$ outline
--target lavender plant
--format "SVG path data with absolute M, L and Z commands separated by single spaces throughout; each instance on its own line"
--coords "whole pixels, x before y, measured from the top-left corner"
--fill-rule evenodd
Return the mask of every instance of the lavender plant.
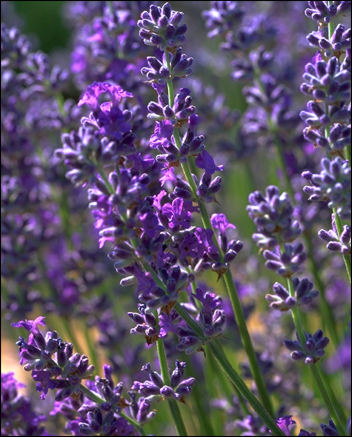
M 26 378 L 27 388 L 10 373 L 2 374 L 2 435 L 296 435 L 297 422 L 304 426 L 297 435 L 347 435 L 350 431 L 350 403 L 346 388 L 350 389 L 350 332 L 344 288 L 343 267 L 350 274 L 350 99 L 350 32 L 345 18 L 351 2 L 309 2 L 305 14 L 318 24 L 318 31 L 309 33 L 301 2 L 291 2 L 286 16 L 281 13 L 287 2 L 217 2 L 178 2 L 178 12 L 170 3 L 109 1 L 99 2 L 66 2 L 63 12 L 71 31 L 71 53 L 66 49 L 61 56 L 70 69 L 52 65 L 50 57 L 34 49 L 34 45 L 10 24 L 15 13 L 7 14 L 2 25 L 2 289 L 2 301 L 5 348 L 19 329 L 19 363 L 31 378 Z M 221 48 L 233 56 L 232 77 L 237 84 L 225 91 L 212 77 L 229 75 L 223 55 L 204 38 L 198 45 L 202 15 L 210 38 L 221 37 Z M 301 127 L 298 108 L 302 103 L 297 74 L 308 60 L 303 35 L 306 30 L 308 43 L 320 50 L 306 66 L 300 91 L 311 99 L 300 115 L 307 127 Z M 234 107 L 231 92 L 242 91 L 246 104 Z M 240 189 L 230 186 L 238 169 Z M 248 218 L 241 210 L 249 192 Z M 215 69 L 211 60 L 216 56 L 224 68 Z M 254 231 L 254 244 L 242 238 Z M 265 270 L 261 265 L 255 246 L 265 259 Z M 290 44 L 298 39 L 301 43 L 291 51 Z M 308 184 L 302 189 L 301 173 Z M 12 7 L 4 2 L 5 11 Z

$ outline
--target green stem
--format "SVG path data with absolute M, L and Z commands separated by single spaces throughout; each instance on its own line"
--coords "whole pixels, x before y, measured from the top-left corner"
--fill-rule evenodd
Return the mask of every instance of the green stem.
M 334 407 L 342 423 L 346 424 L 347 423 L 347 419 L 343 408 L 335 395 L 334 391 L 332 390 L 330 382 L 327 375 L 323 372 L 319 363 L 316 363 L 315 366 L 320 374 L 322 380 L 325 381 L 325 387 L 328 393 Z
M 210 418 L 211 417 L 209 409 L 205 405 L 205 400 L 209 398 L 209 393 L 203 389 L 205 387 L 201 387 L 196 383 L 192 388 L 192 393 L 197 411 L 197 418 L 199 422 L 200 428 L 202 434 L 208 436 L 212 436 L 216 435 L 214 432 Z M 192 374 L 195 375 L 196 371 L 193 366 L 191 361 L 191 357 L 189 357 L 188 362 L 188 366 Z
M 336 321 L 331 307 L 327 301 L 325 292 L 325 288 L 317 267 L 312 248 L 312 243 L 307 233 L 303 233 L 303 237 L 307 251 L 308 258 L 310 262 L 311 269 L 315 282 L 319 289 L 320 293 L 320 306 L 323 316 L 323 323 L 327 327 L 336 348 L 340 342 L 336 327 Z M 279 143 L 277 135 L 277 128 L 269 116 L 268 124 L 269 128 L 273 135 L 276 149 L 281 169 L 284 176 L 286 188 L 293 202 L 295 203 L 295 195 L 287 169 L 284 159 L 283 149 Z
M 269 412 L 267 410 L 267 405 L 263 406 L 258 400 L 250 391 L 243 380 L 233 368 L 227 359 L 220 345 L 216 339 L 206 345 L 216 358 L 230 380 L 236 388 L 236 392 L 238 392 L 243 396 L 262 419 L 273 432 L 277 432 L 278 428 Z M 201 329 L 195 321 L 191 318 L 186 310 L 178 303 L 176 303 L 174 308 L 178 313 L 195 332 L 204 343 L 206 340 Z M 283 435 L 280 431 L 277 435 Z
M 233 368 L 227 358 L 222 349 L 220 344 L 216 341 L 209 344 L 209 347 L 215 357 L 218 361 L 221 366 L 226 373 L 232 383 L 236 386 L 239 391 L 248 401 L 252 407 L 265 423 L 273 433 L 273 435 L 284 436 L 282 435 L 286 435 L 279 429 L 274 420 L 269 413 L 252 393 L 248 388 L 242 379 Z
M 99 405 L 106 402 L 105 400 L 95 393 L 90 390 L 82 384 L 80 384 L 80 391 L 82 391 L 87 398 L 91 399 L 91 400 Z M 119 415 L 125 418 L 129 423 L 135 427 L 142 436 L 146 436 L 147 435 L 137 421 L 132 418 L 121 411 L 119 411 Z
M 223 277 L 231 302 L 236 317 L 236 321 L 239 329 L 243 345 L 247 354 L 252 374 L 256 383 L 260 399 L 265 407 L 267 408 L 271 415 L 273 415 L 273 409 L 270 398 L 267 391 L 263 377 L 258 364 L 257 359 L 251 340 L 247 327 L 240 300 L 230 271 L 227 270 Z
M 113 4 L 111 0 L 108 0 L 107 3 L 109 10 L 112 15 L 114 15 L 114 11 Z
M 328 34 L 329 40 L 330 40 L 333 34 L 334 30 L 334 26 L 332 21 L 330 20 L 328 24 Z M 332 1 L 328 1 L 328 5 L 329 7 L 332 6 Z
M 308 259 L 310 262 L 311 269 L 315 283 L 320 293 L 320 300 L 319 298 L 320 308 L 323 316 L 322 319 L 323 326 L 327 328 L 335 347 L 337 347 L 340 343 L 340 337 L 337 330 L 337 325 L 331 305 L 327 302 L 326 291 L 321 279 L 318 269 L 318 267 L 315 261 L 313 253 L 313 247 L 312 242 L 309 235 L 305 231 L 303 235 L 307 251 Z
M 291 198 L 294 203 L 295 199 L 295 195 L 287 169 L 284 157 L 283 150 L 279 142 L 276 130 L 276 126 L 274 126 L 270 118 L 269 117 L 268 123 L 269 129 L 271 133 L 272 133 L 274 137 L 274 141 L 280 168 L 282 172 L 285 182 L 286 190 L 288 191 Z
M 273 409 L 270 398 L 266 389 L 264 381 L 254 350 L 246 324 L 239 298 L 231 274 L 228 269 L 224 277 L 224 281 L 227 292 L 230 298 L 237 323 L 239 327 L 242 341 L 244 347 L 248 358 L 253 377 L 257 387 L 259 395 L 263 403 L 273 416 Z M 181 163 L 182 169 L 187 181 L 191 188 L 194 197 L 198 204 L 200 210 L 201 218 L 204 228 L 212 230 L 210 219 L 205 205 L 197 194 L 197 189 L 191 171 L 193 159 L 187 159 L 186 163 Z M 172 80 L 170 77 L 167 81 L 169 104 L 171 107 L 174 102 L 174 93 Z M 175 127 L 174 132 L 175 145 L 179 150 L 181 146 L 181 139 L 178 131 Z M 214 234 L 213 235 L 214 244 L 217 246 L 221 259 L 224 255 Z M 169 53 L 165 52 L 166 62 L 169 70 L 171 73 L 171 67 Z
M 114 194 L 114 190 L 107 177 L 104 171 L 101 167 L 97 166 L 97 171 L 102 178 L 107 188 L 110 193 L 110 194 Z
M 310 368 L 312 375 L 316 382 L 317 387 L 324 402 L 340 433 L 342 429 L 337 426 L 341 426 L 339 410 L 341 408 L 336 406 L 329 395 L 329 391 L 333 392 L 332 391 L 329 385 L 329 390 L 326 388 L 329 384 L 328 380 L 322 372 L 317 364 L 312 364 Z M 301 320 L 300 309 L 296 304 L 291 310 L 292 317 L 295 328 L 298 334 L 298 337 L 303 347 L 305 347 L 306 339 L 304 332 L 303 325 Z M 288 278 L 287 283 L 290 296 L 294 297 L 294 290 L 292 280 Z M 334 395 L 335 401 L 337 401 L 335 397 Z
M 165 385 L 171 386 L 170 376 L 169 373 L 165 351 L 163 340 L 159 338 L 157 341 L 157 349 L 160 365 L 162 377 Z M 171 414 L 175 423 L 179 436 L 187 436 L 187 432 L 177 403 L 175 399 L 169 399 L 168 402 Z
M 340 422 L 339 416 L 335 409 L 335 406 L 330 397 L 326 388 L 325 383 L 322 377 L 322 373 L 317 365 L 313 365 L 311 368 L 312 375 L 315 380 L 317 386 L 323 399 L 335 424 L 338 431 L 341 436 L 345 435 L 345 428 L 344 424 Z
M 351 259 L 349 255 L 347 255 L 343 254 L 343 257 L 349 282 L 351 285 Z M 333 212 L 335 220 L 336 227 L 339 238 L 343 230 L 343 226 L 340 218 L 335 208 L 334 207 Z
M 326 298 L 324 283 L 321 278 L 314 256 L 311 241 L 305 232 L 303 236 L 305 244 L 308 250 L 308 257 L 310 261 L 311 268 L 316 284 L 319 288 L 320 294 L 320 306 L 323 316 L 323 322 L 327 327 L 335 346 L 337 346 L 340 342 L 336 327 L 336 323 L 333 312 Z M 283 149 L 279 141 L 277 133 L 277 125 L 273 122 L 269 109 L 268 112 L 268 127 L 274 138 L 274 142 L 279 162 L 285 181 L 286 188 L 293 202 L 295 201 L 294 192 L 284 159 Z M 259 87 L 264 94 L 265 91 L 260 76 L 260 72 L 255 70 L 255 77 Z
M 218 381 L 221 386 L 221 390 L 224 395 L 232 402 L 231 398 L 232 396 L 230 388 L 223 377 L 221 372 L 218 376 Z M 238 390 L 237 387 L 232 384 L 233 388 L 236 393 L 241 407 L 245 415 L 249 415 L 250 414 L 242 395 Z M 215 364 L 213 355 L 209 351 L 208 345 L 204 345 L 204 348 L 207 359 L 214 370 L 214 364 Z M 197 292 L 196 291 L 196 286 L 195 281 L 192 281 L 191 285 L 193 293 Z M 187 273 L 191 273 L 189 268 Z M 198 305 L 196 301 L 196 305 L 198 309 Z

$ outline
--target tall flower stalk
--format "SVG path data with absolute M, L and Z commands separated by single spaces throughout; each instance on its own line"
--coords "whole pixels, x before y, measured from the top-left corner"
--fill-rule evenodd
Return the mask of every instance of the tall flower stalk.
M 184 90 L 185 100 L 179 100 L 175 103 L 174 87 L 173 82 L 177 77 L 188 75 L 192 60 L 182 53 L 181 47 L 186 29 L 185 25 L 177 25 L 182 18 L 182 14 L 171 11 L 171 7 L 167 4 L 160 10 L 156 7 L 143 14 L 138 24 L 142 28 L 140 34 L 146 44 L 154 45 L 163 51 L 163 64 L 156 58 L 149 58 L 150 68 L 142 70 L 148 78 L 154 80 L 159 102 L 149 105 L 150 116 L 155 119 L 162 125 L 168 123 L 169 128 L 170 148 L 175 148 L 174 154 L 180 154 L 179 163 L 192 196 L 192 200 L 198 206 L 202 222 L 205 229 L 213 233 L 213 242 L 218 252 L 219 260 L 215 269 L 223 279 L 228 294 L 230 298 L 239 328 L 242 340 L 258 390 L 259 396 L 269 412 L 273 413 L 271 401 L 266 389 L 246 324 L 238 294 L 227 263 L 227 258 L 215 236 L 214 230 L 205 203 L 211 201 L 214 193 L 220 188 L 220 177 L 214 178 L 211 182 L 211 175 L 218 169 L 209 153 L 201 149 L 195 150 L 190 150 L 182 140 L 179 128 L 184 123 L 182 117 L 186 117 L 187 111 L 190 117 L 196 108 L 190 105 L 191 99 L 188 90 Z M 205 171 L 198 183 L 194 171 L 196 167 Z M 167 90 L 167 102 L 163 101 L 165 83 Z M 179 161 L 175 155 L 175 162 Z M 172 163 L 171 157 L 167 160 Z M 163 145 L 163 150 L 168 148 Z
M 292 219 L 293 206 L 286 192 L 281 194 L 276 186 L 269 186 L 266 190 L 265 196 L 257 190 L 248 197 L 250 203 L 247 209 L 250 217 L 257 226 L 257 232 L 252 236 L 261 250 L 266 261 L 266 267 L 287 280 L 287 289 L 281 284 L 276 282 L 273 287 L 274 294 L 267 294 L 266 298 L 271 308 L 282 312 L 290 311 L 292 316 L 293 324 L 297 333 L 297 341 L 287 340 L 285 342 L 287 348 L 292 351 L 291 358 L 295 360 L 302 360 L 309 366 L 322 398 L 329 412 L 333 418 L 340 432 L 344 432 L 346 420 L 342 409 L 330 386 L 328 378 L 320 369 L 318 362 L 325 352 L 325 348 L 329 342 L 328 338 L 323 336 L 323 331 L 319 330 L 312 334 L 306 332 L 301 312 L 301 308 L 310 303 L 318 296 L 319 292 L 313 288 L 313 284 L 307 278 L 299 279 L 298 275 L 306 258 L 302 244 L 295 241 L 301 232 L 299 221 Z
M 349 108 L 351 104 L 351 89 L 350 85 L 351 65 L 351 29 L 340 23 L 335 26 L 333 22 L 336 18 L 347 13 L 351 6 L 350 2 L 342 2 L 337 5 L 333 2 L 309 2 L 305 14 L 318 24 L 318 30 L 310 33 L 307 37 L 307 42 L 318 50 L 312 61 L 306 64 L 301 87 L 302 92 L 312 98 L 307 104 L 307 110 L 301 112 L 301 117 L 306 125 L 304 132 L 306 139 L 325 149 L 328 156 L 321 161 L 322 170 L 320 174 L 314 174 L 307 170 L 301 175 L 312 184 L 303 188 L 310 196 L 309 200 L 319 200 L 328 201 L 328 207 L 332 209 L 333 230 L 336 234 L 336 239 L 341 242 L 342 246 L 331 245 L 330 250 L 341 251 L 345 266 L 348 279 L 351 284 L 350 225 L 343 226 L 343 220 L 351 220 L 351 193 L 350 189 L 351 179 L 351 133 Z M 346 160 L 341 159 L 344 155 Z

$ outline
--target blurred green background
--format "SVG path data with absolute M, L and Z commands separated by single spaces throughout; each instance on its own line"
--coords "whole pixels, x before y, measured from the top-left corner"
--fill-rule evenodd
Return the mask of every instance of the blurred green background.
M 5 18 L 7 13 L 7 8 L 13 7 L 17 15 L 23 20 L 21 30 L 26 34 L 35 35 L 38 39 L 39 48 L 48 53 L 58 49 L 67 47 L 69 39 L 69 29 L 65 24 L 62 9 L 65 1 L 14 1 L 10 2 L 3 2 L 5 10 Z

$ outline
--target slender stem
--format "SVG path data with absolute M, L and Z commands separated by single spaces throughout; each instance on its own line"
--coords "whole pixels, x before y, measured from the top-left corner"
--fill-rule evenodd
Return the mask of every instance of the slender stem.
M 308 258 L 310 262 L 311 269 L 315 283 L 320 293 L 320 299 L 319 299 L 321 311 L 323 316 L 322 319 L 323 326 L 327 328 L 335 347 L 337 347 L 340 343 L 340 337 L 337 330 L 337 325 L 332 308 L 332 307 L 327 300 L 325 287 L 322 282 L 321 277 L 318 270 L 318 267 L 315 261 L 313 253 L 313 247 L 312 242 L 309 236 L 305 230 L 303 235 L 306 246 Z
M 345 428 L 344 424 L 340 422 L 340 419 L 337 412 L 336 412 L 334 403 L 332 402 L 326 389 L 325 383 L 322 377 L 322 374 L 318 366 L 314 365 L 311 369 L 312 375 L 315 380 L 317 386 L 323 399 L 335 424 L 338 431 L 341 436 L 345 435 Z
M 212 436 L 216 435 L 213 429 L 211 419 L 210 421 L 211 415 L 209 409 L 206 407 L 205 402 L 209 397 L 209 393 L 205 389 L 205 388 L 200 386 L 197 382 L 192 388 L 192 393 L 197 411 L 197 416 L 202 434 L 208 436 Z M 191 357 L 189 357 L 188 361 L 188 365 L 192 374 L 196 375 L 196 371 L 192 364 Z
M 107 3 L 109 10 L 112 15 L 114 14 L 114 9 L 113 4 L 111 0 L 108 0 Z
M 330 20 L 328 24 L 328 36 L 329 40 L 330 40 L 333 34 L 334 30 L 334 26 L 332 21 Z M 328 1 L 328 6 L 331 7 L 333 3 L 331 2 L 333 1 Z
M 349 282 L 351 285 L 351 259 L 349 255 L 347 255 L 343 254 L 343 257 Z M 334 207 L 333 212 L 335 220 L 336 227 L 339 238 L 343 230 L 343 226 L 340 218 L 335 208 Z
M 303 327 L 303 324 L 301 320 L 301 317 L 299 309 L 297 305 L 295 305 L 291 310 L 292 317 L 296 331 L 297 331 L 300 342 L 304 347 L 306 340 Z M 288 290 L 291 297 L 294 297 L 295 295 L 293 284 L 292 280 L 289 277 L 287 280 Z
M 90 390 L 82 384 L 80 384 L 80 389 L 84 394 L 87 398 L 91 399 L 91 400 L 99 405 L 106 402 L 104 399 L 103 399 L 98 395 Z M 137 429 L 142 436 L 146 436 L 147 435 L 144 431 L 143 429 L 137 421 L 132 418 L 121 411 L 119 411 L 118 414 L 123 417 L 131 424 Z
M 329 385 L 329 390 L 326 388 L 329 384 L 329 383 L 325 375 L 321 372 L 319 367 L 316 363 L 310 366 L 311 373 L 317 384 L 316 384 L 328 410 L 336 425 L 340 424 L 340 416 L 339 411 L 340 407 L 336 407 L 336 404 L 331 400 L 331 396 L 329 396 L 329 391 L 332 391 Z M 296 304 L 291 310 L 292 317 L 295 328 L 298 334 L 299 340 L 303 347 L 305 347 L 306 339 L 304 332 L 303 325 L 301 320 L 300 309 Z M 290 296 L 294 297 L 294 290 L 292 280 L 288 278 L 287 280 L 288 288 Z M 337 400 L 334 395 L 335 401 Z M 337 429 L 341 432 L 340 428 Z
M 162 377 L 165 385 L 171 385 L 169 372 L 167 362 L 163 340 L 159 338 L 157 341 L 157 349 L 160 365 Z M 174 399 L 170 399 L 168 402 L 170 410 L 178 432 L 178 436 L 187 436 L 187 432 L 177 403 Z
M 104 171 L 101 167 L 98 166 L 97 169 L 97 171 L 102 178 L 107 188 L 110 193 L 110 194 L 114 194 L 114 190 L 107 177 Z
M 280 168 L 282 172 L 285 182 L 286 190 L 288 191 L 291 198 L 294 203 L 295 195 L 295 194 L 292 186 L 290 177 L 287 171 L 287 168 L 284 157 L 283 149 L 280 144 L 279 141 L 277 133 L 277 128 L 273 124 L 270 118 L 269 117 L 268 124 L 269 128 L 274 137 L 274 141 Z
M 208 342 L 207 347 L 209 350 L 216 358 L 230 380 L 236 388 L 236 392 L 238 392 L 243 396 L 271 430 L 275 433 L 274 435 L 283 435 L 276 425 L 272 417 L 267 410 L 267 405 L 263 406 L 247 387 L 245 383 L 238 373 L 233 368 L 227 359 L 218 341 L 213 339 L 211 342 Z M 207 341 L 203 335 L 202 331 L 196 322 L 192 319 L 184 308 L 178 303 L 176 303 L 174 308 L 178 313 L 203 341 Z
M 347 419 L 343 408 L 335 395 L 334 391 L 332 390 L 331 385 L 328 379 L 327 380 L 328 375 L 325 374 L 322 369 L 320 365 L 320 363 L 316 363 L 315 366 L 320 374 L 321 380 L 326 381 L 325 383 L 325 387 L 328 393 L 334 407 L 342 423 L 346 424 L 347 423 Z
M 340 343 L 339 337 L 336 328 L 336 323 L 333 312 L 326 298 L 325 287 L 318 270 L 309 236 L 304 232 L 302 236 L 304 240 L 310 265 L 316 284 L 319 288 L 320 294 L 320 306 L 323 316 L 323 322 L 327 327 L 334 343 L 335 347 Z M 274 136 L 275 145 L 280 165 L 285 181 L 286 189 L 289 193 L 291 199 L 295 204 L 295 195 L 287 169 L 284 158 L 283 149 L 279 143 L 277 132 L 277 128 L 269 115 L 268 125 L 270 130 Z
M 207 339 L 204 337 L 202 329 L 199 326 L 192 318 L 184 308 L 177 301 L 174 307 L 177 312 L 185 321 L 189 327 L 193 329 L 193 330 L 204 343 Z M 164 290 L 166 290 L 165 285 L 160 279 L 156 273 L 148 264 L 143 262 L 143 260 L 140 260 L 145 270 L 150 273 L 155 282 L 159 286 Z M 164 347 L 160 338 L 157 343 L 158 353 L 160 348 L 159 360 L 161 369 L 163 374 L 163 368 L 167 370 L 167 364 L 165 365 L 166 360 L 166 356 L 163 360 L 164 353 L 163 355 L 162 351 Z M 211 228 L 209 217 L 205 208 L 205 214 L 203 218 L 204 222 Z M 251 400 L 245 395 L 249 393 L 243 394 L 238 388 L 235 383 L 234 384 L 238 391 L 247 399 L 250 404 Z M 241 308 L 242 315 L 242 319 L 243 323 L 241 325 L 246 327 L 246 326 L 242 310 Z M 236 292 L 238 304 L 241 309 L 239 299 Z M 267 401 L 262 401 L 267 408 L 268 404 Z M 168 372 L 164 371 L 166 378 L 168 378 Z M 230 274 L 231 282 L 233 287 L 235 287 Z M 241 380 L 244 385 L 244 383 L 239 375 L 237 375 Z M 256 360 L 255 354 L 253 349 L 254 356 Z M 223 370 L 227 371 L 228 367 Z M 174 421 L 178 419 L 174 417 Z M 170 408 L 172 413 L 174 411 Z M 232 369 L 234 373 L 236 371 Z M 227 364 L 231 367 L 229 363 Z M 192 179 L 194 184 L 193 177 Z M 258 400 L 255 401 L 258 403 Z M 168 379 L 164 380 L 164 382 Z
M 224 281 L 227 292 L 230 298 L 237 323 L 239 327 L 242 341 L 244 347 L 249 361 L 250 366 L 258 391 L 261 400 L 272 416 L 273 414 L 273 409 L 269 395 L 266 389 L 264 381 L 255 353 L 247 327 L 236 288 L 229 270 L 224 274 Z M 210 219 L 205 205 L 198 195 L 196 185 L 193 179 L 190 167 L 192 167 L 192 159 L 187 159 L 186 163 L 181 163 L 181 167 L 188 183 L 191 187 L 192 193 L 199 206 L 203 226 L 207 229 L 212 229 Z M 172 80 L 170 77 L 167 81 L 169 104 L 172 107 L 174 100 L 174 93 Z M 174 128 L 174 137 L 176 146 L 179 150 L 181 146 L 181 139 L 178 129 Z M 214 234 L 213 239 L 222 260 L 224 255 Z M 168 51 L 165 52 L 166 61 L 169 71 L 171 71 L 171 65 Z
M 218 376 L 219 384 L 221 385 L 221 389 L 223 393 L 230 401 L 231 403 L 231 396 L 232 396 L 230 388 L 224 379 L 222 374 L 221 372 Z M 240 392 L 238 391 L 237 387 L 232 384 L 233 388 L 234 389 L 236 393 L 241 407 L 245 415 L 249 415 L 250 414 L 244 399 Z M 204 349 L 206 354 L 207 359 L 213 367 L 214 369 L 214 359 L 212 355 L 209 350 L 209 347 L 206 345 L 204 345 Z M 194 294 L 196 290 L 196 286 L 195 281 L 192 281 L 191 286 Z M 198 304 L 196 301 L 196 305 L 198 309 Z M 190 273 L 190 271 L 188 268 L 188 272 Z
M 269 395 L 268 395 L 264 380 L 258 364 L 256 356 L 250 337 L 240 301 L 233 279 L 229 270 L 227 270 L 223 277 L 235 314 L 242 341 L 247 354 L 252 374 L 256 383 L 260 399 L 269 412 L 273 415 L 273 409 Z
M 223 351 L 220 344 L 216 340 L 208 345 L 210 349 L 227 375 L 231 381 L 237 388 L 240 392 L 248 401 L 252 407 L 256 412 L 262 419 L 266 425 L 270 428 L 274 435 L 278 435 L 280 436 L 285 435 L 278 427 L 274 420 L 268 412 L 248 388 L 242 379 L 235 370 L 234 370 Z

